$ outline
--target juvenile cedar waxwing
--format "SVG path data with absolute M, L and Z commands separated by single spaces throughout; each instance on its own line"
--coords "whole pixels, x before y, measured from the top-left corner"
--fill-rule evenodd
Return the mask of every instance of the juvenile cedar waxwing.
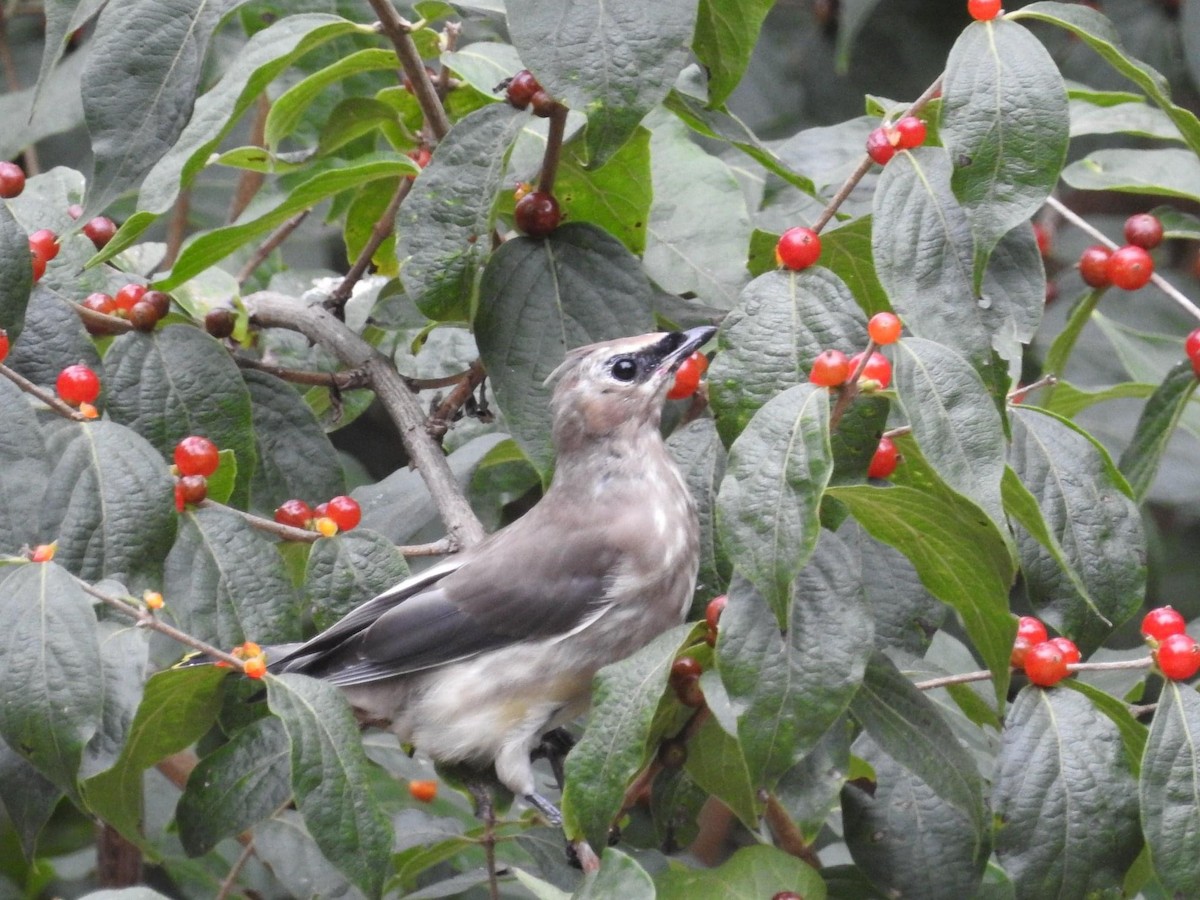
M 665 396 L 677 367 L 717 331 L 707 325 L 684 332 L 655 333 L 589 345 L 570 352 L 551 378 L 557 379 L 551 403 L 557 468 L 543 500 L 524 516 L 477 545 L 401 583 L 360 606 L 326 630 L 270 664 L 271 672 L 300 672 L 342 687 L 361 722 L 387 727 L 435 761 L 494 767 L 500 782 L 558 824 L 558 810 L 535 792 L 530 755 L 544 733 L 577 717 L 588 707 L 592 678 L 600 668 L 628 656 L 667 629 L 683 621 L 692 597 L 698 569 L 698 525 L 693 502 L 658 430 Z

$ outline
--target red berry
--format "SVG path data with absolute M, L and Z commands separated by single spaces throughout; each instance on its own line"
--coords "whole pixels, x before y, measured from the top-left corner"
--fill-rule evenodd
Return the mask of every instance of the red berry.
M 1014 642 L 1010 657 L 1010 665 L 1015 668 L 1023 668 L 1025 659 L 1028 651 L 1035 643 L 1018 635 Z
M 879 352 L 873 352 L 867 362 L 860 376 L 860 380 L 872 380 L 878 383 L 881 389 L 887 388 L 891 380 L 892 368 L 889 360 Z M 851 374 L 856 370 L 865 353 L 860 352 L 849 359 Z
M 1050 231 L 1041 223 L 1035 222 L 1032 227 L 1039 252 L 1043 257 L 1049 256 L 1052 248 L 1052 243 Z
M 1184 680 L 1193 677 L 1200 669 L 1200 645 L 1188 634 L 1172 634 L 1165 638 L 1154 653 L 1155 661 L 1165 677 L 1174 680 Z
M 514 215 L 517 228 L 532 237 L 545 237 L 557 228 L 561 220 L 561 213 L 558 202 L 549 192 L 535 191 L 523 197 L 516 205 Z
M 1109 260 L 1108 275 L 1112 283 L 1119 288 L 1126 290 L 1136 290 L 1142 288 L 1149 282 L 1154 270 L 1153 260 L 1147 251 L 1139 246 L 1127 245 L 1114 252 Z
M 1001 11 L 1001 0 L 969 0 L 967 5 L 969 14 L 975 19 L 981 21 L 988 21 L 994 19 Z
M 1189 333 L 1185 341 L 1185 354 L 1194 361 L 1200 356 L 1200 327 Z
M 779 264 L 793 270 L 802 270 L 814 264 L 819 257 L 821 250 L 820 236 L 812 229 L 804 227 L 794 227 L 784 232 L 779 239 L 776 248 L 776 259 Z
M 676 372 L 673 383 L 667 394 L 668 399 L 674 400 L 688 398 L 695 394 L 701 379 L 709 364 L 708 358 L 700 351 L 696 351 L 682 363 Z
M 871 131 L 867 139 L 866 150 L 871 159 L 879 165 L 886 165 L 894 156 L 896 152 L 896 147 L 891 140 L 895 133 L 884 127 L 880 126 Z
M 96 373 L 81 363 L 64 368 L 58 376 L 56 382 L 56 389 L 58 394 L 63 401 L 71 405 L 95 402 L 100 392 L 100 381 Z
M 208 312 L 205 317 L 204 323 L 206 331 L 215 338 L 222 339 L 232 336 L 237 318 L 231 309 L 215 309 Z
M 29 246 L 31 251 L 46 262 L 56 258 L 60 248 L 56 234 L 48 229 L 40 229 L 29 235 Z
M 433 780 L 411 780 L 409 783 L 409 790 L 412 797 L 422 803 L 430 803 L 436 798 L 438 787 L 438 783 Z
M 708 603 L 705 616 L 706 622 L 709 628 L 714 631 L 717 629 L 719 620 L 727 604 L 727 595 L 719 595 Z
M 176 480 L 174 490 L 174 499 L 177 512 L 183 513 L 185 509 L 186 503 L 184 498 L 183 487 L 182 483 L 178 480 Z
M 158 318 L 161 319 L 167 315 L 170 309 L 170 296 L 164 292 L 156 290 L 150 290 L 143 294 L 140 302 L 150 304 L 156 312 Z
M 890 438 L 884 437 L 880 441 L 868 467 L 868 478 L 887 478 L 895 471 L 899 458 L 899 453 L 894 443 Z
M 1109 276 L 1109 264 L 1112 253 L 1108 248 L 1102 245 L 1093 245 L 1084 250 L 1079 261 L 1080 274 L 1085 283 L 1094 288 L 1100 288 L 1108 286 L 1111 282 Z
M 124 286 L 118 290 L 114 296 L 114 302 L 117 309 L 126 313 L 132 309 L 133 305 L 143 298 L 147 291 L 147 287 L 136 283 L 132 283 Z
M 1073 641 L 1065 637 L 1056 637 L 1049 640 L 1048 642 L 1055 645 L 1059 650 L 1067 664 L 1073 664 L 1079 662 L 1081 658 L 1081 654 L 1078 648 Z
M 1032 646 L 1026 653 L 1024 659 L 1024 670 L 1029 679 L 1035 684 L 1046 687 L 1052 686 L 1068 675 L 1067 663 L 1059 647 L 1050 640 Z
M 891 312 L 880 312 L 871 317 L 868 323 L 868 333 L 871 339 L 878 345 L 888 345 L 896 342 L 900 337 L 902 326 L 898 317 Z
M 292 499 L 286 501 L 274 511 L 274 520 L 278 523 L 301 529 L 306 528 L 308 524 L 314 517 L 313 509 L 305 502 L 299 499 Z
M 527 109 L 535 93 L 541 90 L 541 86 L 535 77 L 527 70 L 522 70 L 511 79 L 506 90 L 506 96 L 510 104 L 518 109 Z
M 177 482 L 179 494 L 186 503 L 197 504 L 207 497 L 207 483 L 205 475 L 191 474 L 179 478 Z
M 261 656 L 256 656 L 245 660 L 243 667 L 243 674 L 254 679 L 261 679 L 265 674 L 267 669 L 265 659 Z
M 850 373 L 849 361 L 846 355 L 839 350 L 829 349 L 820 353 L 814 360 L 809 377 L 810 382 L 817 385 L 827 387 L 835 387 L 844 383 Z
M 5 161 L 0 163 L 0 198 L 10 199 L 16 197 L 22 193 L 24 189 L 26 177 L 21 167 L 11 162 Z
M 90 294 L 83 300 L 81 305 L 94 311 L 105 314 L 110 314 L 116 309 L 114 298 L 102 292 L 95 292 Z
M 216 471 L 220 461 L 218 448 L 210 439 L 196 435 L 191 435 L 178 442 L 174 451 L 174 462 L 180 473 L 185 476 L 199 475 L 207 477 Z
M 320 503 L 313 510 L 313 514 L 314 518 L 320 518 L 327 517 L 329 504 L 326 502 Z
M 1131 215 L 1126 221 L 1124 227 L 1124 233 L 1127 243 L 1149 250 L 1157 246 L 1163 239 L 1164 229 L 1160 220 L 1156 216 L 1146 213 Z
M 361 520 L 361 508 L 357 501 L 348 496 L 337 496 L 328 501 L 326 513 L 336 524 L 341 531 L 348 531 L 357 526 Z
M 86 223 L 83 227 L 83 232 L 92 242 L 97 249 L 101 249 L 110 241 L 117 231 L 117 226 L 113 220 L 104 216 L 97 216 Z
M 915 148 L 923 144 L 927 134 L 927 126 L 922 120 L 914 116 L 905 116 L 895 123 L 894 128 L 898 136 L 897 148 L 902 150 Z
M 699 678 L 703 671 L 702 667 L 698 661 L 692 657 L 681 657 L 674 662 L 671 669 L 669 678 L 673 682 L 682 681 L 688 679 Z
M 143 301 L 138 301 L 128 313 L 128 318 L 135 330 L 147 333 L 152 332 L 157 324 L 160 317 L 154 305 Z
M 1141 624 L 1141 633 L 1147 638 L 1160 642 L 1170 635 L 1184 633 L 1186 626 L 1185 618 L 1170 606 L 1165 606 L 1150 610 L 1145 616 Z
M 7 333 L 5 329 L 0 329 L 0 363 L 2 363 L 9 353 L 10 347 L 10 342 Z
M 688 657 L 682 657 L 673 663 L 669 678 L 669 682 L 677 697 L 683 705 L 694 708 L 699 708 L 705 705 L 706 701 L 698 683 L 702 668 L 694 658 Z
M 1048 640 L 1048 633 L 1044 624 L 1037 617 L 1027 616 L 1021 616 L 1018 623 L 1017 639 L 1024 639 L 1032 645 Z
M 31 253 L 33 280 L 36 284 L 45 273 L 47 262 L 43 257 Z

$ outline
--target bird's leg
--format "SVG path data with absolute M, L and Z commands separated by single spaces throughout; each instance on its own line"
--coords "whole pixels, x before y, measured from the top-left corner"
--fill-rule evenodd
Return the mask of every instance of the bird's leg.
M 564 759 L 576 743 L 575 738 L 563 728 L 556 728 L 542 735 L 540 743 L 536 746 L 531 754 L 531 759 L 545 758 L 549 763 L 560 791 L 564 788 Z

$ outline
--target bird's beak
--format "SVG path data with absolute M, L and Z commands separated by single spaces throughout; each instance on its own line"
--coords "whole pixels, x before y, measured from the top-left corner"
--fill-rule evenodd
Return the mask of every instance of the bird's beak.
M 681 332 L 669 332 L 651 350 L 659 356 L 659 364 L 656 370 L 661 374 L 672 373 L 689 357 L 712 338 L 718 330 L 715 326 L 705 325 Z

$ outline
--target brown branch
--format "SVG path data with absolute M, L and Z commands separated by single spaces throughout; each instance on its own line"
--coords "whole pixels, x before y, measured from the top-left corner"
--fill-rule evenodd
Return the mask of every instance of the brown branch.
M 249 357 L 234 355 L 234 361 L 239 367 L 268 373 L 291 383 L 312 386 L 327 387 L 339 390 L 350 390 L 369 386 L 365 372 L 359 370 L 331 372 L 322 372 L 292 369 L 263 362 Z
M 252 838 L 245 842 L 241 852 L 222 881 L 219 890 L 215 896 L 215 900 L 225 900 L 231 892 L 238 876 L 245 865 L 254 853 L 254 842 Z
M 0 364 L 0 374 L 5 376 L 23 391 L 30 394 L 40 400 L 54 412 L 64 417 L 77 421 L 87 421 L 88 417 L 83 415 L 80 411 L 63 402 L 59 398 L 30 381 L 6 365 Z
M 260 265 L 269 257 L 271 253 L 281 245 L 310 214 L 311 209 L 305 209 L 283 223 L 257 248 L 252 256 L 236 275 L 236 279 L 239 286 L 243 285 Z
M 859 362 L 846 381 L 838 390 L 838 396 L 830 416 L 829 426 L 831 431 L 835 431 L 843 415 L 850 405 L 860 392 L 859 380 L 871 357 L 878 347 L 874 340 L 869 340 L 866 350 L 862 354 Z
M 759 790 L 758 799 L 765 804 L 765 820 L 774 837 L 776 845 L 785 852 L 800 859 L 818 871 L 821 867 L 821 862 L 813 847 L 804 837 L 776 796 L 768 791 Z
M 237 514 L 253 527 L 258 530 L 280 538 L 287 541 L 313 543 L 322 537 L 321 533 L 280 523 L 209 499 L 199 501 L 196 505 L 203 508 L 220 508 Z
M 561 153 L 568 111 L 567 107 L 560 103 L 556 102 L 552 106 L 549 118 L 549 127 L 546 146 L 538 186 L 539 191 L 552 194 L 561 158 Z
M 344 318 L 343 309 L 353 293 L 353 288 L 361 279 L 367 270 L 375 253 L 389 235 L 393 233 L 395 226 L 395 219 L 399 206 L 412 188 L 413 180 L 407 177 L 401 177 L 397 188 L 384 211 L 372 227 L 370 236 L 350 269 L 325 302 L 326 308 L 332 311 L 340 319 Z
M 411 25 L 400 17 L 390 0 L 368 0 L 379 19 L 380 28 L 393 44 L 403 68 L 413 87 L 413 92 L 434 135 L 440 140 L 450 129 L 449 120 L 410 33 Z
M 261 326 L 286 328 L 300 332 L 332 353 L 342 364 L 352 368 L 363 367 L 372 386 L 397 427 L 409 458 L 421 474 L 451 538 L 458 547 L 469 547 L 483 539 L 484 530 L 462 493 L 442 451 L 425 430 L 425 416 L 418 400 L 388 358 L 351 331 L 331 313 L 320 306 L 303 306 L 291 297 L 263 290 L 244 298 L 253 320 Z
M 237 220 L 257 194 L 265 182 L 265 173 L 248 170 L 243 170 L 239 177 L 227 216 L 227 221 L 231 223 Z M 271 107 L 268 97 L 263 94 L 258 97 L 256 104 L 256 113 L 250 137 L 251 145 L 265 148 L 265 126 Z
M 172 267 L 177 258 L 187 233 L 191 193 L 190 187 L 185 187 L 179 193 L 173 206 L 171 216 L 167 226 L 166 243 L 166 249 L 163 257 L 156 268 L 165 269 Z
M 447 22 L 442 29 L 443 39 L 443 53 L 456 51 L 462 27 L 460 22 Z M 452 85 L 449 68 L 443 65 L 439 71 L 436 86 L 437 93 L 440 100 L 444 101 Z
M 429 434 L 440 441 L 449 428 L 452 418 L 467 401 L 486 377 L 486 370 L 478 359 L 471 363 L 467 372 L 441 404 L 437 408 L 426 424 L 426 428 Z

